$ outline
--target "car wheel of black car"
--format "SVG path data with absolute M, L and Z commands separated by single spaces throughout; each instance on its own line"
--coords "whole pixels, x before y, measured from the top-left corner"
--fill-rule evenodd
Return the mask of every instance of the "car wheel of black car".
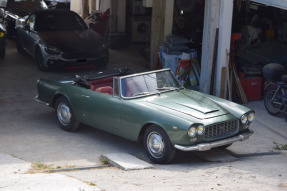
M 46 69 L 44 65 L 43 66 L 43 61 L 44 59 L 41 52 L 40 48 L 37 48 L 36 50 L 36 54 L 35 58 L 36 56 L 36 61 L 38 69 L 41 71 L 45 71 Z
M 77 120 L 76 120 L 69 102 L 65 97 L 61 97 L 57 99 L 55 106 L 55 113 L 60 126 L 63 130 L 68 131 L 75 131 L 79 128 L 80 124 Z
M 161 128 L 155 125 L 152 125 L 145 131 L 144 136 L 144 147 L 148 155 L 148 156 L 152 162 L 162 164 L 170 163 L 173 159 L 175 154 L 175 149 L 171 143 L 169 138 L 165 131 Z
M 1 47 L 3 46 L 0 46 L 0 58 L 4 58 L 5 56 L 5 46 Z

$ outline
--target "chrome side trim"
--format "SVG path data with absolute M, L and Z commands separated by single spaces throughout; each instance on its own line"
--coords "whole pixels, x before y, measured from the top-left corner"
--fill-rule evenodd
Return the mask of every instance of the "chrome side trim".
M 37 96 L 34 97 L 34 100 L 39 103 L 42 104 L 47 105 L 45 106 L 49 106 L 51 105 L 47 102 L 46 102 L 39 98 L 38 94 Z
M 222 140 L 209 143 L 205 143 L 199 144 L 192 146 L 184 146 L 175 144 L 174 147 L 179 150 L 184 151 L 204 151 L 209 150 L 212 148 L 218 147 L 226 145 L 239 141 L 243 141 L 249 138 L 254 132 L 251 130 L 249 130 L 249 131 L 237 136 L 229 138 Z

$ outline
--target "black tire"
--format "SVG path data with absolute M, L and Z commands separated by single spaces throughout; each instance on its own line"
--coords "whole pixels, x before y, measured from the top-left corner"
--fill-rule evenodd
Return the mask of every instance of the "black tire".
M 5 46 L 0 45 L 0 58 L 5 58 Z
M 155 125 L 152 125 L 145 131 L 144 136 L 144 141 L 143 139 L 144 144 L 144 148 L 148 156 L 153 163 L 164 164 L 170 163 L 173 159 L 175 155 L 175 149 L 171 143 L 169 138 L 165 131 L 161 128 Z
M 44 59 L 41 52 L 40 48 L 38 47 L 36 50 L 35 54 L 37 55 L 35 55 L 36 61 L 36 65 L 37 63 L 38 70 L 43 71 L 47 70 L 48 69 L 44 66 L 43 61 L 44 63 Z
M 79 129 L 80 124 L 76 119 L 73 112 L 70 104 L 68 100 L 64 97 L 61 97 L 57 99 L 55 105 L 55 111 L 56 117 L 58 121 L 61 128 L 66 131 L 75 131 L 78 129 Z
M 274 116 L 279 114 L 280 112 L 280 107 L 282 107 L 278 104 L 272 103 L 271 100 L 274 95 L 276 91 L 276 88 L 268 88 L 266 92 L 265 91 L 264 99 L 264 103 L 265 107 L 270 114 Z M 278 100 L 277 101 L 276 96 L 273 101 L 276 100 L 274 101 L 280 102 L 280 100 Z M 282 92 L 278 92 L 278 94 L 280 93 Z

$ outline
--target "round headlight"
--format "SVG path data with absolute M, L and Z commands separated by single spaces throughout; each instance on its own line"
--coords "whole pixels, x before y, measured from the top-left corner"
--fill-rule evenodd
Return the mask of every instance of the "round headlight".
M 248 117 L 248 121 L 251 122 L 253 122 L 255 117 L 255 115 L 252 111 L 251 113 L 249 113 Z
M 197 129 L 195 127 L 191 127 L 188 131 L 188 135 L 191 137 L 195 137 L 197 132 Z
M 241 119 L 241 123 L 244 124 L 246 124 L 248 120 L 247 116 L 246 115 L 242 115 Z
M 204 126 L 203 125 L 199 125 L 197 128 L 197 132 L 200 136 L 201 135 L 204 133 Z

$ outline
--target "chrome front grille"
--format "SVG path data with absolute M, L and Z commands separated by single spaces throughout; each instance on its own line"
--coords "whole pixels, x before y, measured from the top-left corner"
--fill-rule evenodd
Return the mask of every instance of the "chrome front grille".
M 229 136 L 238 132 L 239 121 L 237 120 L 233 120 L 231 121 L 227 121 L 215 124 L 208 126 L 206 126 L 205 131 L 205 139 L 212 139 L 221 138 Z

